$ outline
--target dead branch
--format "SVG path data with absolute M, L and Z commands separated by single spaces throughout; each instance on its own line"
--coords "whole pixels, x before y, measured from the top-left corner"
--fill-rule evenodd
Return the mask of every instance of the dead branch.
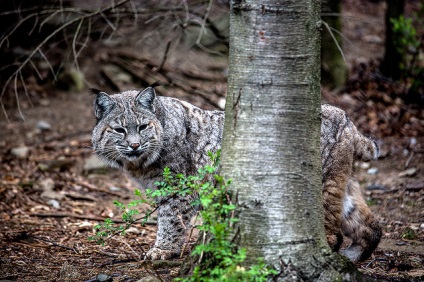
M 103 222 L 103 221 L 108 218 L 104 217 L 87 216 L 74 214 L 64 213 L 30 213 L 30 217 L 31 216 L 46 218 L 70 218 L 87 220 L 92 221 L 99 221 Z M 125 221 L 117 219 L 116 219 L 112 222 L 121 224 L 124 223 L 128 223 Z M 156 225 L 157 223 L 153 221 L 148 221 L 143 224 L 150 225 Z
M 77 17 L 66 22 L 54 30 L 39 43 L 26 58 L 6 81 L 0 94 L 0 101 L 1 101 L 10 82 L 14 79 L 16 80 L 21 73 L 22 69 L 31 61 L 35 54 L 39 53 L 43 56 L 41 49 L 45 44 L 57 34 L 65 29 L 70 26 L 76 23 L 90 18 L 106 12 L 111 10 L 128 2 L 130 0 L 122 0 L 117 3 L 113 3 L 113 4 L 105 8 L 99 9 L 93 12 Z M 35 15 L 30 15 L 18 24 L 19 25 L 24 24 L 22 23 Z M 8 38 L 7 34 L 0 43 L 0 47 L 4 41 Z M 4 111 L 5 116 L 8 122 L 9 120 L 6 110 Z M 16 29 L 15 27 L 11 32 L 13 33 Z M 21 117 L 23 118 L 22 112 L 20 112 Z M 4 110 L 4 106 L 2 102 L 2 107 Z

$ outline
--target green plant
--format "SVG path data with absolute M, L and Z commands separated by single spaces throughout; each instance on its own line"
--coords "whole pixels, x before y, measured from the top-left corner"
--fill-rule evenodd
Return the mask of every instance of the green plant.
M 116 200 L 114 201 L 114 205 L 119 208 L 122 212 L 122 221 L 126 224 L 117 226 L 110 218 L 106 218 L 102 224 L 98 224 L 94 226 L 94 229 L 97 230 L 96 235 L 88 237 L 88 240 L 96 241 L 96 243 L 104 245 L 106 241 L 117 234 L 124 235 L 126 230 L 134 223 L 140 221 L 144 225 L 150 217 L 151 215 L 158 207 L 151 196 L 143 195 L 140 190 L 136 189 L 134 193 L 137 199 L 130 202 L 127 206 L 120 202 Z M 142 203 L 146 203 L 150 206 L 142 217 L 136 219 L 136 216 L 140 214 L 138 210 L 134 207 Z
M 372 198 L 368 198 L 366 202 L 368 206 L 374 206 L 378 204 L 379 203 L 378 199 Z
M 416 53 L 418 49 L 421 44 L 417 31 L 413 25 L 412 18 L 405 18 L 402 14 L 398 19 L 394 18 L 390 19 L 392 26 L 393 33 L 395 34 L 395 44 L 397 51 L 401 54 L 404 59 L 403 61 L 399 62 L 401 70 L 407 71 L 412 59 L 412 55 Z
M 190 277 L 177 280 L 180 281 L 265 281 L 269 275 L 277 274 L 277 271 L 268 267 L 263 260 L 259 259 L 256 264 L 247 269 L 241 266 L 246 257 L 246 252 L 244 248 L 238 249 L 236 245 L 229 240 L 233 231 L 233 224 L 239 220 L 233 216 L 237 205 L 233 204 L 227 187 L 232 183 L 216 173 L 219 161 L 219 154 L 215 155 L 210 155 L 213 164 L 199 170 L 201 175 L 212 175 L 216 186 L 210 182 L 206 182 L 195 189 L 199 196 L 199 200 L 202 206 L 200 213 L 203 223 L 198 227 L 201 232 L 203 239 L 201 243 L 196 245 L 191 255 L 198 259 L 198 263 Z
M 410 92 L 415 93 L 421 92 L 424 85 L 422 80 L 424 76 L 424 66 L 422 62 L 423 50 L 424 45 L 421 39 L 421 32 L 417 31 L 416 27 L 422 26 L 423 22 L 424 9 L 424 5 L 421 5 L 419 11 L 413 14 L 411 18 L 406 18 L 402 15 L 397 18 L 391 18 L 392 29 L 394 36 L 394 44 L 402 59 L 399 63 L 399 67 L 402 72 L 402 77 L 405 81 L 406 85 Z
M 95 226 L 97 233 L 88 239 L 104 244 L 108 238 L 119 234 L 123 235 L 128 228 L 135 222 L 141 220 L 144 224 L 154 211 L 162 204 L 173 197 L 179 196 L 196 195 L 196 200 L 191 204 L 203 206 L 199 213 L 203 223 L 197 227 L 200 231 L 202 240 L 195 247 L 191 254 L 195 259 L 197 263 L 190 277 L 176 279 L 176 281 L 266 281 L 267 277 L 279 273 L 274 269 L 268 267 L 262 259 L 258 259 L 257 263 L 246 269 L 242 265 L 246 257 L 246 250 L 238 247 L 230 241 L 234 223 L 238 221 L 234 216 L 236 206 L 231 200 L 231 196 L 228 190 L 231 181 L 225 179 L 217 173 L 220 155 L 219 151 L 215 154 L 209 153 L 211 164 L 199 169 L 197 174 L 193 176 L 186 176 L 182 174 L 173 174 L 169 168 L 165 168 L 163 174 L 163 181 L 155 182 L 156 189 L 146 189 L 145 196 L 137 189 L 134 195 L 138 198 L 126 205 L 117 201 L 113 202 L 122 212 L 122 219 L 126 224 L 117 226 L 108 218 L 101 224 Z M 135 207 L 146 202 L 150 207 L 142 217 L 136 218 L 140 213 Z M 154 202 L 158 198 L 162 200 L 158 203 Z
M 402 235 L 402 238 L 409 240 L 412 240 L 417 239 L 418 236 L 414 230 L 408 227 Z

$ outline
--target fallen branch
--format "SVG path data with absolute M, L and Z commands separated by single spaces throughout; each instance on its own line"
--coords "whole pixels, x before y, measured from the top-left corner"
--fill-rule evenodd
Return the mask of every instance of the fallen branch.
M 404 186 L 405 187 L 400 187 L 385 191 L 387 193 L 393 193 L 401 191 L 416 192 L 420 190 L 424 189 L 424 182 L 418 181 L 420 182 L 409 183 Z
M 89 216 L 73 214 L 65 213 L 30 213 L 30 216 L 33 216 L 47 218 L 49 217 L 54 218 L 62 218 L 67 217 L 71 218 L 87 220 L 94 221 L 103 221 L 108 218 L 107 217 L 103 217 Z M 155 225 L 158 223 L 155 221 L 148 221 L 144 223 L 147 225 Z M 118 220 L 113 220 L 114 223 L 126 223 L 128 222 L 122 220 L 116 219 Z
M 84 181 L 78 181 L 77 184 L 92 191 L 98 192 L 105 193 L 118 197 L 123 197 L 123 195 L 119 193 L 113 192 L 105 189 L 99 188 L 96 186 Z

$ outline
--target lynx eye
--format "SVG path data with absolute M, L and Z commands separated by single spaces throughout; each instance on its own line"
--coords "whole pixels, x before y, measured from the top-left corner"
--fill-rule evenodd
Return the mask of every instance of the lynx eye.
M 125 134 L 126 132 L 127 131 L 123 128 L 119 127 L 115 128 L 112 129 L 117 133 L 121 134 Z
M 138 128 L 139 133 L 140 132 L 144 130 L 148 127 L 148 124 L 142 124 L 144 125 L 139 125 Z

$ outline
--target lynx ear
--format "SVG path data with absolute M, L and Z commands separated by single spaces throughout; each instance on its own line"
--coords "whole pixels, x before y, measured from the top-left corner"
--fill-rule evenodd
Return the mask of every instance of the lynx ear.
M 154 112 L 154 107 L 153 103 L 156 96 L 155 91 L 153 87 L 149 87 L 144 90 L 139 92 L 136 97 L 135 99 L 135 103 L 137 107 L 141 107 L 145 109 L 147 109 L 152 112 Z
M 102 119 L 105 115 L 111 111 L 115 105 L 115 102 L 107 93 L 103 92 L 100 92 L 96 93 L 96 98 L 94 102 L 94 106 L 95 114 L 98 120 Z

